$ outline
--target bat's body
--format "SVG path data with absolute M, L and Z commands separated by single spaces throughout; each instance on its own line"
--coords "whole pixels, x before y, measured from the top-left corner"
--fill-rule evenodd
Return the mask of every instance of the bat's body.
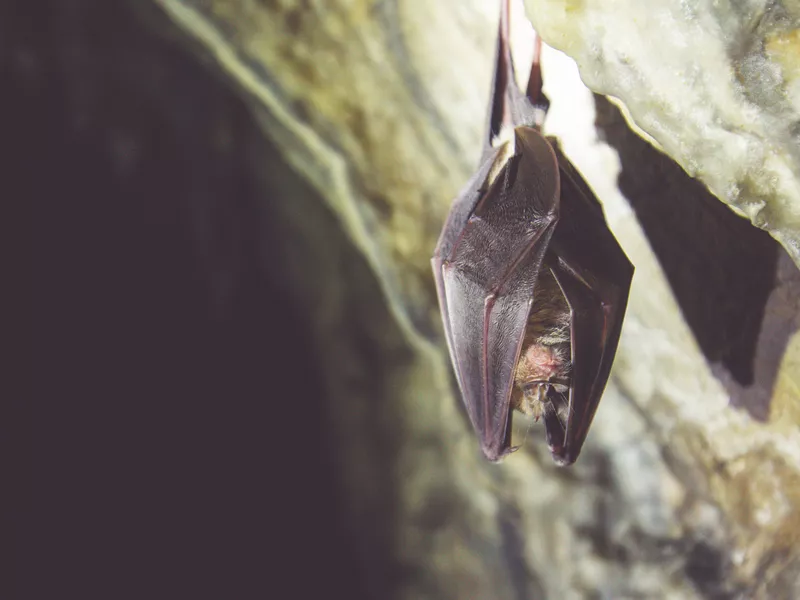
M 494 87 L 484 152 L 479 169 L 455 201 L 442 232 L 432 262 L 448 345 L 467 412 L 488 459 L 496 461 L 514 450 L 510 443 L 511 409 L 544 419 L 551 452 L 558 464 L 571 464 L 577 458 L 606 384 L 617 346 L 634 269 L 607 227 L 600 205 L 584 181 L 556 146 L 538 131 L 548 104 L 542 92 L 537 57 L 526 95 L 516 86 L 509 48 L 507 1 L 503 0 Z

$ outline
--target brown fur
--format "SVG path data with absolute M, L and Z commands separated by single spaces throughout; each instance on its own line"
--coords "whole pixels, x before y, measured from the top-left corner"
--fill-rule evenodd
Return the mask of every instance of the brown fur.
M 512 395 L 512 407 L 537 420 L 549 410 L 564 407 L 565 402 L 558 402 L 559 407 L 553 407 L 547 392 L 552 388 L 563 398 L 568 391 L 571 374 L 570 351 L 570 309 L 557 282 L 548 268 L 544 265 L 539 276 L 515 375 L 515 383 Z

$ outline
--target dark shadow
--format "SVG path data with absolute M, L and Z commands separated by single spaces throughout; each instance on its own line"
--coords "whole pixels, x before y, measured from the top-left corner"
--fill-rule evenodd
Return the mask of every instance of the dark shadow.
M 782 355 L 794 329 L 788 328 L 778 331 L 770 325 L 775 316 L 764 312 L 775 286 L 779 255 L 789 259 L 774 239 L 735 214 L 708 191 L 702 183 L 688 176 L 682 168 L 631 130 L 617 107 L 601 96 L 595 95 L 598 133 L 620 154 L 622 170 L 617 184 L 629 201 L 663 269 L 688 324 L 714 371 L 729 391 L 733 404 L 747 409 L 754 418 L 765 420 L 769 413 L 769 402 Z
M 27 411 L 30 419 L 33 515 L 21 523 L 27 570 L 6 598 L 271 598 L 365 597 L 340 504 L 332 443 L 324 417 L 326 398 L 304 320 L 289 297 L 265 274 L 261 259 L 264 242 L 257 204 L 271 201 L 255 183 L 240 143 L 255 128 L 242 103 L 176 46 L 144 33 L 122 3 L 19 2 L 2 8 L 3 108 L 0 138 L 9 175 L 2 183 L 4 199 L 30 208 L 32 227 L 34 401 Z M 287 170 L 277 159 L 261 168 Z

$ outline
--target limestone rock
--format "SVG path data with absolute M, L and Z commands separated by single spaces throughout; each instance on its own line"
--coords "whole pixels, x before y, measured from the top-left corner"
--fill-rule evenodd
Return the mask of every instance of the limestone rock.
M 796 0 L 727 2 L 708 0 L 688 3 L 669 0 L 654 2 L 588 0 L 574 1 L 525 0 L 530 17 L 545 40 L 577 61 L 583 81 L 595 92 L 619 98 L 630 112 L 630 118 L 691 175 L 703 181 L 715 195 L 778 239 L 800 267 L 800 5 Z
M 772 368 L 764 385 L 774 392 L 759 420 L 732 406 L 721 375 L 716 377 L 687 323 L 640 226 L 606 170 L 600 178 L 584 160 L 607 165 L 619 159 L 593 133 L 591 95 L 574 81 L 558 96 L 559 70 L 545 65 L 545 77 L 554 107 L 551 126 L 604 201 L 611 225 L 638 269 L 614 376 L 579 464 L 572 470 L 556 469 L 533 431 L 522 452 L 498 466 L 483 462 L 455 397 L 432 292 L 428 260 L 445 211 L 475 163 L 489 83 L 496 18 L 494 7 L 483 3 L 349 4 L 345 7 L 163 0 L 159 4 L 181 29 L 195 38 L 218 69 L 249 101 L 255 120 L 292 166 L 315 190 L 323 206 L 294 202 L 290 191 L 274 210 L 287 225 L 286 264 L 278 267 L 308 313 L 326 377 L 343 488 L 355 530 L 385 530 L 396 542 L 385 550 L 407 575 L 395 592 L 404 597 L 576 597 L 586 595 L 664 597 L 763 595 L 792 589 L 799 562 L 795 554 L 799 433 L 788 416 L 795 408 L 793 368 Z M 695 160 L 724 141 L 744 156 L 770 124 L 780 123 L 773 163 L 775 173 L 789 171 L 791 108 L 783 104 L 752 117 L 745 150 L 724 135 L 726 124 L 711 128 L 708 113 L 675 111 L 674 121 L 699 120 L 700 133 L 663 146 L 680 160 Z M 742 161 L 712 157 L 713 166 L 695 169 L 715 188 L 733 171 L 741 188 L 773 190 L 767 214 L 789 241 L 796 225 L 790 203 L 775 203 L 775 189 L 792 186 L 789 179 L 760 173 L 765 147 L 757 146 L 756 158 Z M 318 257 L 331 251 L 316 241 L 343 234 L 363 260 L 365 269 L 323 267 Z M 364 535 L 361 557 L 376 576 L 373 536 Z M 786 283 L 769 297 L 793 296 L 793 270 L 782 267 Z M 795 339 L 765 362 L 796 360 Z M 678 196 L 695 183 L 671 173 Z M 559 105 L 572 127 L 557 131 Z M 664 172 L 656 169 L 648 180 L 663 187 Z M 770 292 L 766 291 L 751 307 L 757 315 Z M 796 317 L 782 316 L 787 327 L 797 329 Z M 746 201 L 728 185 L 729 199 Z M 757 316 L 754 337 L 764 330 Z M 333 221 L 312 216 L 323 210 Z M 393 522 L 384 521 L 391 504 Z
M 51 53 L 65 80 L 73 81 L 75 62 L 98 69 L 86 86 L 74 86 L 67 111 L 79 124 L 108 113 L 133 127 L 143 115 L 170 133 L 176 156 L 204 157 L 197 163 L 222 165 L 241 185 L 214 188 L 214 173 L 185 167 L 186 207 L 202 270 L 223 298 L 235 278 L 267 278 L 303 316 L 306 369 L 317 402 L 288 407 L 292 418 L 264 424 L 264 437 L 288 422 L 294 428 L 282 437 L 300 445 L 323 432 L 333 440 L 327 475 L 335 480 L 343 510 L 334 516 L 357 542 L 360 571 L 375 598 L 787 598 L 800 596 L 800 430 L 799 273 L 777 244 L 726 209 L 665 156 L 632 133 L 619 112 L 580 84 L 574 63 L 556 51 L 545 53 L 545 85 L 553 106 L 546 125 L 602 200 L 610 225 L 637 269 L 614 373 L 579 461 L 570 470 L 553 466 L 540 427 L 516 418 L 515 436 L 525 447 L 497 466 L 484 461 L 456 396 L 435 300 L 429 259 L 450 201 L 469 176 L 478 157 L 492 65 L 497 10 L 485 1 L 329 2 L 230 0 L 157 0 L 128 3 L 118 22 L 110 17 L 101 37 L 87 35 L 67 53 Z M 697 161 L 697 173 L 727 181 L 719 163 L 700 168 L 703 152 L 724 142 L 765 154 L 760 138 L 770 122 L 777 125 L 772 168 L 788 170 L 790 95 L 779 92 L 770 112 L 752 114 L 745 142 L 689 111 L 672 115 L 703 127 L 696 136 L 650 132 L 680 162 Z M 133 134 L 113 137 L 110 154 L 123 176 L 134 177 L 137 157 L 161 164 L 158 141 L 127 143 Z M 759 159 L 730 166 L 750 192 L 791 185 L 783 174 L 764 180 L 755 167 Z M 785 243 L 793 234 L 792 207 L 764 191 L 765 209 Z M 580 27 L 583 1 L 566 3 L 576 22 L 531 10 L 546 38 L 557 44 L 555 27 Z M 290 446 L 268 463 L 309 479 L 323 474 L 296 466 Z M 66 7 L 73 25 L 93 21 L 90 1 Z M 774 60 L 791 61 L 790 38 L 772 43 Z M 296 545 L 314 548 L 316 531 L 298 524 Z M 334 511 L 317 505 L 306 524 Z M 247 265 L 237 240 L 247 231 Z M 246 476 L 270 478 L 268 469 Z M 20 71 L 31 62 L 20 52 Z

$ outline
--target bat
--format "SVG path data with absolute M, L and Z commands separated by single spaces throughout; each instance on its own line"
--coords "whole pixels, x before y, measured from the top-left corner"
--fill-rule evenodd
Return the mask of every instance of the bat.
M 467 413 L 487 460 L 498 461 L 518 448 L 511 446 L 512 410 L 544 421 L 546 438 L 555 463 L 568 466 L 577 460 L 605 388 L 617 348 L 634 269 L 607 226 L 601 206 L 587 184 L 560 150 L 556 140 L 544 137 L 540 130 L 550 102 L 543 94 L 539 57 L 541 46 L 539 36 L 526 92 L 517 86 L 510 49 L 509 0 L 502 0 L 493 85 L 480 167 L 454 201 L 431 260 L 448 348 Z

